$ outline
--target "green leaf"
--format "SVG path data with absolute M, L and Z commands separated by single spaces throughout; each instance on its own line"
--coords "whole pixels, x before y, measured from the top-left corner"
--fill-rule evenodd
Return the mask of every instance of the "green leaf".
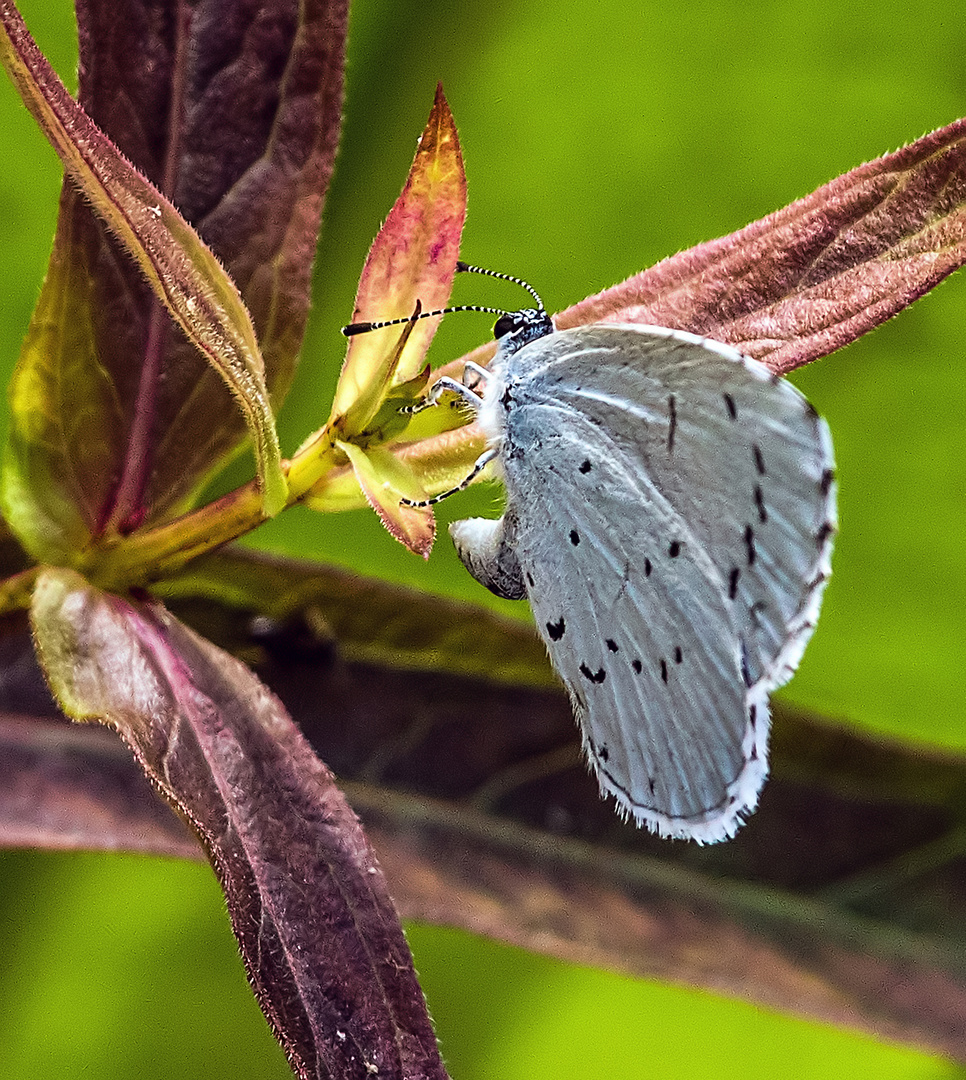
M 428 559 L 435 536 L 435 523 L 431 508 L 427 506 L 417 507 L 401 504 L 400 498 L 418 501 L 426 498 L 426 494 L 411 471 L 385 448 L 375 447 L 365 450 L 353 444 L 339 441 L 335 444 L 349 459 L 356 479 L 369 504 L 376 512 L 391 535 L 415 553 Z M 310 508 L 314 506 L 310 496 L 304 500 Z

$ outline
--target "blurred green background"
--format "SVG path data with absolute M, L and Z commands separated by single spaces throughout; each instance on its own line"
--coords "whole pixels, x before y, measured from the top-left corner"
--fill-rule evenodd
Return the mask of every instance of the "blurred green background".
M 337 329 L 350 317 L 356 282 L 369 244 L 402 184 L 440 79 L 459 124 L 471 191 L 463 257 L 529 279 L 556 311 L 680 249 L 740 227 L 845 171 L 966 113 L 966 24 L 954 5 L 768 0 L 739 5 L 710 2 L 674 6 L 611 0 L 487 0 L 359 0 L 351 26 L 347 118 L 318 261 L 314 312 L 298 380 L 281 419 L 284 451 L 323 421 L 345 347 Z M 820 629 L 786 697 L 803 705 L 890 734 L 966 749 L 963 521 L 966 498 L 962 322 L 966 283 L 959 278 L 843 353 L 794 377 L 831 423 L 839 466 L 842 530 Z M 207 868 L 129 857 L 16 853 L 0 855 L 0 1080 L 17 1077 L 283 1077 L 290 1074 L 247 990 L 218 891 Z M 939 1078 L 961 1074 L 944 1061 L 699 993 L 569 967 L 446 930 L 411 927 L 412 944 L 448 1064 L 458 1080 L 737 1077 Z M 0 365 L 12 366 L 41 281 L 54 225 L 60 168 L 9 86 L 0 89 L 4 161 L 0 184 Z M 459 567 L 444 536 L 427 564 L 395 545 L 366 512 L 324 518 L 295 510 L 256 534 L 250 542 L 498 606 Z M 73 87 L 76 48 L 69 0 L 22 0 L 28 26 Z M 445 320 L 432 355 L 441 364 L 487 336 L 487 316 Z M 517 306 L 522 298 L 512 287 L 472 278 L 456 284 L 460 301 Z M 442 521 L 497 506 L 494 490 L 471 491 L 443 506 Z

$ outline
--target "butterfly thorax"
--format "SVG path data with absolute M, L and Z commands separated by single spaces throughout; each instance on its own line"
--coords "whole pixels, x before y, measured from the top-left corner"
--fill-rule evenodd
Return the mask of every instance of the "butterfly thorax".
M 508 359 L 531 342 L 554 333 L 555 329 L 551 318 L 544 309 L 531 308 L 505 314 L 494 325 L 494 335 L 498 342 L 498 351 L 489 369 L 489 375 L 483 395 L 483 401 L 477 416 L 477 422 L 487 437 L 489 447 L 501 445 L 505 427 L 506 415 L 511 403 L 510 398 L 512 391 L 507 381 L 506 368 Z

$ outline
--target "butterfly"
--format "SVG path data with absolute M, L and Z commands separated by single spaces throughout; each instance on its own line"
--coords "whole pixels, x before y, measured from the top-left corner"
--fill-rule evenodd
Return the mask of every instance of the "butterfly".
M 532 288 L 539 307 L 502 314 L 495 327 L 498 350 L 489 369 L 468 365 L 475 385 L 442 378 L 431 388 L 430 403 L 452 390 L 472 407 L 489 444 L 462 487 L 494 461 L 507 493 L 502 517 L 459 520 L 449 528 L 460 558 L 474 578 L 501 597 L 528 599 L 552 664 L 570 695 L 586 755 L 603 792 L 614 797 L 620 812 L 659 835 L 710 843 L 731 837 L 756 806 L 768 771 L 769 693 L 791 678 L 815 626 L 828 575 L 836 517 L 833 453 L 828 427 L 795 387 L 729 346 L 679 330 L 632 324 L 596 324 L 558 331 Z

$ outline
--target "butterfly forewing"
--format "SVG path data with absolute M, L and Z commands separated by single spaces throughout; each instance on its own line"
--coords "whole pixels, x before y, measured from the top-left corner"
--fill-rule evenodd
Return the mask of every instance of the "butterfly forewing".
M 773 686 L 785 681 L 801 653 L 788 644 L 817 601 L 829 569 L 830 540 L 835 520 L 831 443 L 824 423 L 794 387 L 723 345 L 668 330 L 628 326 L 594 326 L 547 336 L 509 359 L 506 372 L 511 385 L 517 376 L 516 404 L 540 398 L 551 408 L 561 406 L 590 420 L 610 452 L 626 461 L 631 472 L 639 469 L 685 520 L 723 576 L 747 653 L 747 673 L 752 683 L 763 679 Z M 539 349 L 547 355 L 535 363 L 527 357 Z

